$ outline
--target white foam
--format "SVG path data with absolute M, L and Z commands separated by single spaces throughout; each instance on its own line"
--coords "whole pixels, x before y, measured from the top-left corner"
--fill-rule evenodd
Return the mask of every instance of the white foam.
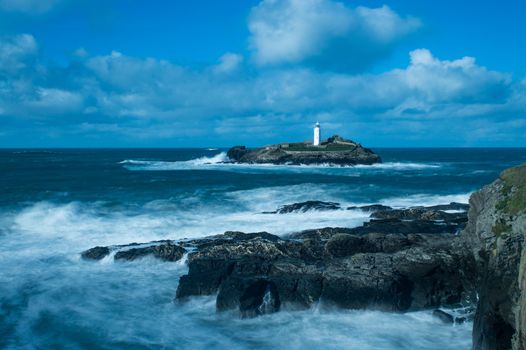
M 178 170 L 215 170 L 224 171 L 251 172 L 313 172 L 324 173 L 328 170 L 340 174 L 353 176 L 365 171 L 390 170 L 404 171 L 439 168 L 444 165 L 432 163 L 394 162 L 381 163 L 369 165 L 343 166 L 334 164 L 296 165 L 279 165 L 267 163 L 259 164 L 250 164 L 234 163 L 230 162 L 225 152 L 221 152 L 211 157 L 202 157 L 185 161 L 134 160 L 132 159 L 119 162 L 130 170 L 155 171 Z
M 443 165 L 435 163 L 423 163 L 401 162 L 389 162 L 385 163 L 378 163 L 370 165 L 356 165 L 355 168 L 372 169 L 383 169 L 404 170 L 413 170 L 424 169 L 437 168 L 441 168 Z
M 185 161 L 177 161 L 173 162 L 167 161 L 145 160 L 136 160 L 130 159 L 119 162 L 132 170 L 190 170 L 217 164 L 227 162 L 228 158 L 225 152 L 222 152 L 210 157 L 205 156 Z

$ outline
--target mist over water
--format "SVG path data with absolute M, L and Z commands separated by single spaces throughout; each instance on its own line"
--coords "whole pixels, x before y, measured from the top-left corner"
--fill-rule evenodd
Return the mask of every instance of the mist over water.
M 224 164 L 224 150 L 177 149 L 163 150 L 0 150 L 0 157 L 0 338 L 0 348 L 89 349 L 211 348 L 248 349 L 290 348 L 295 349 L 443 349 L 448 348 L 469 349 L 471 345 L 471 324 L 455 326 L 444 325 L 427 311 L 401 314 L 366 311 L 337 310 L 323 304 L 304 311 L 289 310 L 248 320 L 240 319 L 235 312 L 216 313 L 214 297 L 192 298 L 187 303 L 173 302 L 179 277 L 188 271 L 184 262 L 170 263 L 147 258 L 131 262 L 114 262 L 109 257 L 98 262 L 82 261 L 79 252 L 94 246 L 207 236 L 233 230 L 248 232 L 265 231 L 280 235 L 305 229 L 330 226 L 353 227 L 366 221 L 368 214 L 357 210 L 344 210 L 347 206 L 379 203 L 395 206 L 428 205 L 467 201 L 471 192 L 492 181 L 503 168 L 526 162 L 526 149 L 462 150 L 433 149 L 423 150 L 375 150 L 385 160 L 382 165 L 353 167 L 242 165 Z M 283 205 L 306 200 L 334 201 L 341 204 L 343 210 L 276 215 L 262 214 Z

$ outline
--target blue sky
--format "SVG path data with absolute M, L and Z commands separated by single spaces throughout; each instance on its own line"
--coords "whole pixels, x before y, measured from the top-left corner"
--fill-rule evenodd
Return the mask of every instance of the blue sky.
M 521 18 L 526 11 L 525 1 L 408 1 L 256 0 L 233 1 L 51 0 L 0 0 L 0 147 L 170 147 L 229 146 L 235 144 L 255 145 L 311 138 L 313 122 L 320 121 L 324 136 L 339 134 L 371 147 L 472 146 L 526 146 L 526 22 Z

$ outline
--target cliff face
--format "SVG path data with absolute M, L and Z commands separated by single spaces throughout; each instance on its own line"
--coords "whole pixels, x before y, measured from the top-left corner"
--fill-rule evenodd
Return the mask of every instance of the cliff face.
M 526 228 L 526 165 L 505 170 L 496 181 L 473 194 L 470 199 L 469 222 L 462 235 L 466 248 L 471 250 L 477 272 L 473 282 L 478 286 L 477 290 L 479 299 L 474 322 L 473 337 L 473 349 L 526 349 L 526 294 L 524 290 L 526 286 L 526 254 L 523 245 Z
M 381 162 L 380 157 L 372 151 L 353 141 L 344 139 L 336 135 L 322 142 L 320 146 L 315 146 L 305 143 L 288 143 L 273 145 L 261 148 L 250 150 L 243 146 L 236 146 L 231 148 L 226 155 L 234 162 L 241 163 L 260 164 L 264 163 L 275 164 L 322 164 L 326 163 L 343 165 L 372 164 Z

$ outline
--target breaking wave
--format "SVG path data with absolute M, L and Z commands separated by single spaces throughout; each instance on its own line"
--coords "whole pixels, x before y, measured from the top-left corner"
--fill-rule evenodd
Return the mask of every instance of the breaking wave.
M 325 173 L 328 171 L 342 175 L 355 175 L 358 173 L 366 171 L 382 171 L 386 170 L 393 171 L 409 171 L 441 168 L 444 164 L 401 162 L 390 162 L 367 165 L 344 166 L 332 164 L 301 165 L 279 165 L 267 163 L 261 164 L 246 164 L 232 163 L 224 151 L 211 157 L 206 156 L 184 161 L 135 160 L 131 159 L 119 162 L 129 170 L 152 171 L 191 170 L 214 170 L 219 171 L 256 172 L 306 172 Z

